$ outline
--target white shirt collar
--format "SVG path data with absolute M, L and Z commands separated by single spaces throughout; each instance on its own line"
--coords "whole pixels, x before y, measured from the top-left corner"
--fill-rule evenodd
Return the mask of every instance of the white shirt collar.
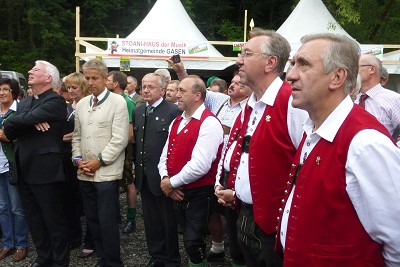
M 352 109 L 354 105 L 349 95 L 334 109 L 334 110 L 325 120 L 315 133 L 319 135 L 322 138 L 332 143 L 339 129 L 348 115 Z M 308 136 L 311 134 L 314 127 L 313 121 L 308 117 L 304 123 L 303 128 L 307 135 Z
M 163 97 L 161 97 L 156 101 L 151 105 L 151 106 L 155 108 L 163 101 Z M 150 103 L 146 102 L 146 107 L 150 105 L 148 104 Z
M 185 112 L 182 113 L 182 118 L 185 119 L 193 118 L 199 120 L 200 120 L 204 110 L 205 110 L 205 105 L 203 104 L 205 103 L 201 104 L 201 106 L 199 106 L 193 114 L 192 116 L 188 117 L 187 117 Z
M 9 109 L 14 110 L 12 111 L 17 111 L 17 100 L 14 100 L 12 104 Z
M 232 107 L 239 105 L 241 109 L 244 109 L 245 105 L 246 105 L 247 101 L 249 99 L 248 97 L 246 98 L 238 103 L 237 103 L 233 106 L 231 105 L 230 100 L 230 99 L 223 104 L 226 105 L 230 107 L 230 108 L 234 108 Z
M 251 95 L 249 99 L 248 104 L 250 107 L 254 108 L 255 103 L 259 102 L 260 101 L 266 104 L 266 105 L 273 106 L 274 102 L 279 91 L 283 83 L 283 81 L 279 78 L 281 77 L 276 77 L 276 78 L 270 85 L 265 92 L 262 97 L 258 102 L 256 98 L 254 91 Z
M 99 102 L 106 96 L 108 89 L 107 91 L 107 87 L 105 90 L 102 90 L 104 91 L 97 96 L 98 102 Z

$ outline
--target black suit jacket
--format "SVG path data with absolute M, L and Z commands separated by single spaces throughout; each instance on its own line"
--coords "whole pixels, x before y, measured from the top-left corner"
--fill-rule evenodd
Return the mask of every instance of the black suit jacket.
M 29 97 L 22 100 L 15 115 L 4 122 L 4 131 L 9 140 L 16 140 L 14 149 L 15 153 L 18 179 L 23 179 L 29 184 L 44 184 L 64 181 L 66 180 L 63 163 L 62 143 L 63 135 L 63 129 L 66 122 L 66 116 L 67 112 L 66 103 L 63 97 L 62 97 L 50 89 L 39 95 L 39 99 L 34 99 L 34 97 Z M 37 131 L 34 125 L 40 122 L 48 122 L 50 126 L 49 130 L 45 132 Z
M 140 191 L 144 179 L 144 175 L 146 175 L 148 184 L 151 191 L 154 195 L 159 196 L 163 194 L 160 185 L 161 180 L 158 169 L 158 165 L 162 151 L 168 137 L 168 131 L 170 123 L 181 113 L 176 105 L 165 100 L 164 100 L 146 117 L 145 115 L 146 105 L 141 105 L 133 111 L 134 127 L 134 134 L 137 147 L 135 167 L 136 186 Z

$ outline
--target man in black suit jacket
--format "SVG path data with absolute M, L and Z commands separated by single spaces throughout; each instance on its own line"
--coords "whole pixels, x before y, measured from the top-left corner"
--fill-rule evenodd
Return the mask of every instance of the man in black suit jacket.
M 66 195 L 64 190 L 66 178 L 64 172 L 62 146 L 63 132 L 67 110 L 65 99 L 51 90 L 59 82 L 59 73 L 56 67 L 45 61 L 36 61 L 36 65 L 29 71 L 29 83 L 35 95 L 22 100 L 15 115 L 4 122 L 4 132 L 9 140 L 16 140 L 15 147 L 15 164 L 14 169 L 17 173 L 18 181 L 17 185 L 23 207 L 25 211 L 26 218 L 37 254 L 37 258 L 30 266 L 34 267 L 47 266 L 69 266 L 69 242 L 67 236 L 67 226 L 63 211 L 65 204 Z
M 151 258 L 148 266 L 180 266 L 180 259 L 178 242 L 177 225 L 174 214 L 172 199 L 166 197 L 163 193 L 160 187 L 160 183 L 161 179 L 157 167 L 162 151 L 168 136 L 168 129 L 170 124 L 180 112 L 177 106 L 163 99 L 165 84 L 164 79 L 159 75 L 152 73 L 148 73 L 142 80 L 142 95 L 147 104 L 138 107 L 133 111 L 134 125 L 134 134 L 137 147 L 135 170 L 137 188 L 141 191 L 141 195 L 145 229 L 148 249 Z

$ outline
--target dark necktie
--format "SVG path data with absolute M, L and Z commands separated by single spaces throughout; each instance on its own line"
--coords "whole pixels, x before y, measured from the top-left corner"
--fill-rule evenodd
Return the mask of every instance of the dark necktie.
M 359 105 L 364 109 L 365 109 L 365 102 L 368 97 L 368 95 L 364 94 L 363 93 L 360 97 L 359 101 Z
M 149 105 L 146 107 L 146 116 L 150 115 L 149 114 L 153 112 L 154 108 L 153 106 Z
M 92 108 L 96 107 L 98 103 L 98 98 L 96 97 L 93 98 L 93 103 Z

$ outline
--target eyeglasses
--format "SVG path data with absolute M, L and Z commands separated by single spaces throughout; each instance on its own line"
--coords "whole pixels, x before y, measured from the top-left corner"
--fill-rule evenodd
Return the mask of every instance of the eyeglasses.
M 359 67 L 367 67 L 372 66 L 374 65 L 368 64 L 362 64 L 364 65 L 359 65 Z
M 1 88 L 0 91 L 0 93 L 6 93 L 11 92 L 11 89 L 9 88 Z
M 152 90 L 159 88 L 158 86 L 148 85 L 143 85 L 142 88 L 142 90 L 146 90 L 147 89 L 151 91 Z
M 260 54 L 268 56 L 269 56 L 271 55 L 267 54 L 260 52 L 259 52 L 243 51 L 237 55 L 239 56 L 237 57 L 242 58 L 248 58 L 256 54 Z
M 35 67 L 30 70 L 33 71 L 35 73 L 40 71 L 44 73 L 45 74 L 49 75 L 49 76 L 51 75 L 46 72 L 40 69 L 40 68 Z

